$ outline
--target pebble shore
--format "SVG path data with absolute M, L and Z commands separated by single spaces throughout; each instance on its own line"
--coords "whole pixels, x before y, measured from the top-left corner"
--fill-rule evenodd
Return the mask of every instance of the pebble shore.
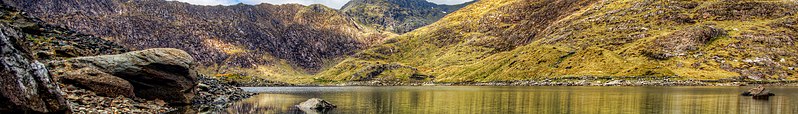
M 164 101 L 160 100 L 147 100 L 135 98 L 128 98 L 123 96 L 115 97 L 109 97 L 99 96 L 94 92 L 79 88 L 70 85 L 66 85 L 61 88 L 66 94 L 65 98 L 69 103 L 71 110 L 75 113 L 83 114 L 87 113 L 91 114 L 98 113 L 104 114 L 111 113 L 127 113 L 144 114 L 163 113 L 172 111 L 177 110 L 168 106 Z
M 193 100 L 192 101 L 193 105 L 181 107 L 170 107 L 167 103 L 162 100 L 149 100 L 137 98 L 128 98 L 123 96 L 111 97 L 99 96 L 94 92 L 76 87 L 71 85 L 67 85 L 61 84 L 61 89 L 65 94 L 65 98 L 69 103 L 71 110 L 75 113 L 88 113 L 92 114 L 97 113 L 103 114 L 112 113 L 152 114 L 166 113 L 171 112 L 201 113 L 212 112 L 223 112 L 227 107 L 233 103 L 250 97 L 256 94 L 256 93 L 247 92 L 235 86 L 225 83 L 222 81 L 202 75 L 198 77 L 200 84 L 198 84 L 197 91 Z

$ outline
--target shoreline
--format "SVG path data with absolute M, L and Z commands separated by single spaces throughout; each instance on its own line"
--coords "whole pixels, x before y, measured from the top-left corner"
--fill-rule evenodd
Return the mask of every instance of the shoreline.
M 357 81 L 333 84 L 292 84 L 270 85 L 251 86 L 256 84 L 250 84 L 250 86 L 237 86 L 240 87 L 333 87 L 356 86 L 745 86 L 754 85 L 777 86 L 798 86 L 798 81 L 734 81 L 712 80 L 561 80 L 557 81 L 551 80 L 529 80 L 527 81 L 508 81 L 486 82 L 404 82 L 382 81 Z

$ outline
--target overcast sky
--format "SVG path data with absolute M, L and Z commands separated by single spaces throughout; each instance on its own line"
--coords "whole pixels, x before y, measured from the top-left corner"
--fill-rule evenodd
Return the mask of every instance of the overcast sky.
M 297 3 L 305 5 L 316 4 L 323 4 L 329 7 L 337 9 L 341 7 L 350 0 L 168 0 L 171 1 L 180 1 L 198 5 L 232 5 L 240 3 L 251 4 L 256 4 L 265 3 L 276 4 Z M 458 4 L 470 1 L 472 0 L 428 0 L 428 1 L 439 4 Z

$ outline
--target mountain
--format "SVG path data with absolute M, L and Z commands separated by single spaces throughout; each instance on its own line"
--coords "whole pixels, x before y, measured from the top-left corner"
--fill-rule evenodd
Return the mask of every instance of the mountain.
M 795 44 L 798 37 L 798 4 L 793 1 L 762 1 L 726 0 L 722 1 L 644 0 L 613 0 L 605 1 L 583 0 L 483 0 L 465 7 L 432 24 L 402 35 L 388 39 L 385 43 L 360 52 L 323 72 L 315 79 L 321 82 L 379 80 L 384 81 L 484 82 L 553 79 L 591 77 L 627 78 L 642 77 L 671 77 L 675 79 L 718 80 L 798 80 L 798 73 L 795 69 L 798 65 L 798 48 Z
M 351 0 L 341 8 L 341 12 L 359 23 L 380 31 L 388 31 L 401 34 L 430 24 L 438 20 L 444 16 L 472 3 L 474 1 L 456 5 L 441 5 L 429 2 L 425 0 Z
M 82 32 L 96 35 L 134 50 L 153 48 L 176 48 L 185 50 L 206 67 L 201 69 L 207 73 L 232 73 L 245 75 L 288 76 L 295 78 L 315 73 L 329 64 L 337 63 L 336 59 L 381 42 L 383 38 L 392 35 L 388 33 L 382 34 L 372 30 L 364 30 L 341 13 L 336 10 L 320 5 L 303 6 L 295 4 L 279 5 L 262 4 L 258 5 L 202 6 L 173 1 L 153 0 L 82 0 L 78 1 L 48 0 L 4 0 L 8 3 L 41 18 L 45 21 L 57 25 L 65 26 Z

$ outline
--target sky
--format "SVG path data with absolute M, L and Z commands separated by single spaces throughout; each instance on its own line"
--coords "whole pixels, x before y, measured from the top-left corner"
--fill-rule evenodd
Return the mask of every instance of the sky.
M 337 9 L 340 8 L 350 0 L 168 0 L 171 1 L 179 1 L 197 5 L 232 5 L 240 3 L 249 4 L 253 4 L 253 5 L 262 3 L 277 4 L 296 3 L 305 5 L 316 4 L 322 4 L 329 7 Z M 428 1 L 439 4 L 458 4 L 470 1 L 472 0 L 428 0 Z

